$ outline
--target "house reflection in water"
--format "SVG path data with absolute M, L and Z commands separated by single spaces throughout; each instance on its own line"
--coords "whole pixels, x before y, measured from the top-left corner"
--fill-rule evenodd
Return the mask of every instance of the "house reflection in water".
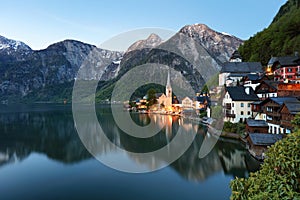
M 229 175 L 243 177 L 248 175 L 249 171 L 256 171 L 259 167 L 259 163 L 251 157 L 247 150 L 237 142 L 219 140 L 217 144 L 209 154 L 201 160 L 198 156 L 199 151 L 206 133 L 206 129 L 200 125 L 175 116 L 154 114 L 149 115 L 145 114 L 138 114 L 132 117 L 139 122 L 140 125 L 147 125 L 152 120 L 162 129 L 159 133 L 150 138 L 135 138 L 121 131 L 114 122 L 112 115 L 106 113 L 98 116 L 99 121 L 107 136 L 112 142 L 122 148 L 132 152 L 147 152 L 159 149 L 171 142 L 181 127 L 187 133 L 192 131 L 197 133 L 194 141 L 184 154 L 170 166 L 176 170 L 180 175 L 190 180 L 202 181 L 214 174 L 219 173 L 224 173 Z M 0 113 L 0 166 L 7 165 L 16 161 L 24 159 L 34 152 L 38 152 L 64 164 L 83 162 L 91 157 L 81 142 L 75 130 L 71 111 L 48 111 L 46 112 L 13 112 L 2 114 Z M 163 157 L 154 157 L 150 160 L 139 160 L 131 154 L 132 162 L 139 163 L 151 169 L 160 164 L 166 162 Z M 101 140 L 92 142 L 98 142 L 99 150 L 100 154 L 105 155 L 115 151 L 115 145 L 101 145 Z M 91 133 L 91 138 L 95 133 L 95 124 L 91 123 L 87 119 L 85 130 Z M 170 150 L 169 154 L 173 153 Z M 186 141 L 179 141 L 183 143 Z

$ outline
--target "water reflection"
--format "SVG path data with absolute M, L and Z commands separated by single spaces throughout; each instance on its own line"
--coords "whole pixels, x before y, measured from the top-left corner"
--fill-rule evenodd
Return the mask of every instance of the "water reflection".
M 176 116 L 160 115 L 132 114 L 132 119 L 142 126 L 148 124 L 151 119 L 163 130 L 154 136 L 146 139 L 136 138 L 122 132 L 114 122 L 109 108 L 101 106 L 98 110 L 98 118 L 107 136 L 114 144 L 131 152 L 149 152 L 163 147 L 174 138 L 180 126 L 184 128 L 187 132 L 192 130 L 197 132 L 195 140 L 186 152 L 176 161 L 170 166 L 174 169 L 183 177 L 189 180 L 203 181 L 212 175 L 221 172 L 234 176 L 244 177 L 248 176 L 249 171 L 254 171 L 258 169 L 259 165 L 238 142 L 224 140 L 220 140 L 212 151 L 205 158 L 201 159 L 197 156 L 207 130 L 200 125 L 178 117 Z M 50 158 L 66 164 L 80 162 L 91 157 L 81 142 L 75 130 L 72 115 L 71 108 L 67 106 L 54 105 L 34 105 L 36 106 L 14 107 L 1 107 L 0 116 L 0 166 L 22 160 L 34 152 L 42 153 L 46 155 Z M 161 162 L 164 162 L 163 158 L 154 158 L 151 160 L 143 160 L 132 157 L 132 162 L 139 163 L 151 168 Z M 99 153 L 105 155 L 113 152 L 116 147 L 113 145 L 100 145 Z M 86 132 L 92 132 L 96 130 L 95 125 L 87 122 L 85 128 Z M 99 141 L 94 141 L 99 149 Z

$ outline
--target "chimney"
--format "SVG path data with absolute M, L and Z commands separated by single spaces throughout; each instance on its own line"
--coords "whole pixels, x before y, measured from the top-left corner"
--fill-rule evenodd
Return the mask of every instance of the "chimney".
M 250 93 L 250 88 L 249 87 L 245 87 L 245 92 L 248 96 Z

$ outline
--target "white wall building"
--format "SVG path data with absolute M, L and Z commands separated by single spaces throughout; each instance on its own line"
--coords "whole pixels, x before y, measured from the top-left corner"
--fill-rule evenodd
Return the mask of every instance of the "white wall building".
M 258 74 L 263 73 L 263 71 L 262 66 L 260 62 L 229 62 L 225 63 L 220 72 L 219 77 L 219 86 L 221 86 L 227 83 L 230 84 L 236 85 L 237 80 L 241 81 L 241 78 L 249 74 Z
M 227 87 L 225 96 L 223 100 L 223 105 L 225 116 L 224 121 L 229 121 L 233 123 L 242 122 L 246 120 L 248 118 L 252 116 L 251 107 L 251 103 L 255 101 L 259 101 L 259 99 L 252 88 L 250 87 L 237 86 L 233 87 Z
M 193 101 L 188 97 L 184 97 L 186 98 L 182 99 L 182 108 L 185 110 L 192 110 L 193 108 Z

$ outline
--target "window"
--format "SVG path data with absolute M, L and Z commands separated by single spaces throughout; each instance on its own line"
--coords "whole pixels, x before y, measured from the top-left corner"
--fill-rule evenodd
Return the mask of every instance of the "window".
M 247 115 L 250 115 L 251 114 L 249 110 L 247 113 Z
M 292 72 L 292 68 L 288 68 L 288 72 Z
M 268 115 L 267 114 L 267 118 L 266 116 L 267 120 L 272 120 L 272 117 Z
M 267 112 L 272 112 L 272 107 L 267 107 Z
M 241 115 L 244 115 L 244 113 L 245 112 L 241 111 Z
M 249 102 L 248 104 L 248 108 L 250 108 L 251 104 Z
M 232 107 L 234 107 L 234 103 L 232 103 Z
M 240 107 L 244 107 L 244 103 L 239 104 L 242 106 Z

